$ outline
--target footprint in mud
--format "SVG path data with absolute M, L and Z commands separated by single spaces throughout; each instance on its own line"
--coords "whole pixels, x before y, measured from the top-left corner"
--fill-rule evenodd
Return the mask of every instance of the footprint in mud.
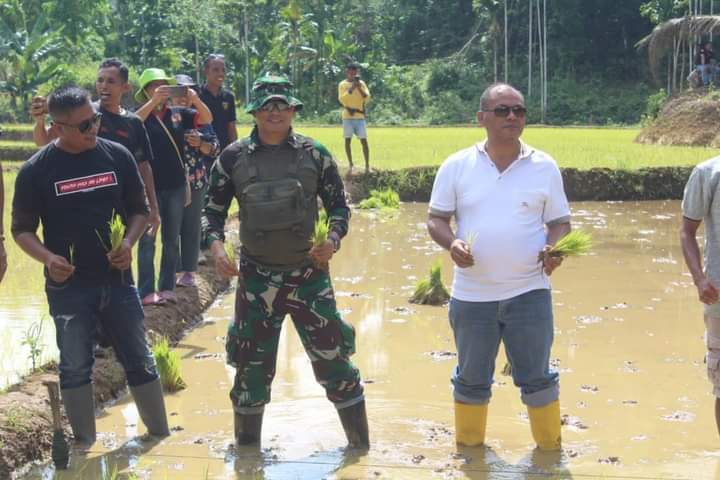
M 571 416 L 564 413 L 561 417 L 561 425 L 569 427 L 576 430 L 585 430 L 589 428 L 577 417 Z
M 627 372 L 628 373 L 636 373 L 640 371 L 638 367 L 635 366 L 635 361 L 626 360 L 622 363 L 624 364 L 623 371 Z
M 429 356 L 434 360 L 439 361 L 448 360 L 452 358 L 457 356 L 457 353 L 448 351 L 444 351 L 433 351 L 423 353 Z
M 695 418 L 695 414 L 688 412 L 680 411 L 676 411 L 668 415 L 665 415 L 661 417 L 663 420 L 677 422 L 692 422 Z
M 583 384 L 580 389 L 583 392 L 587 392 L 595 394 L 599 391 L 598 387 L 594 385 L 591 385 Z
M 598 459 L 598 462 L 602 464 L 617 465 L 618 465 L 622 462 L 620 462 L 620 458 L 616 456 L 609 456 L 607 457 Z
M 413 456 L 411 460 L 413 464 L 419 464 L 426 458 L 424 455 L 420 454 Z

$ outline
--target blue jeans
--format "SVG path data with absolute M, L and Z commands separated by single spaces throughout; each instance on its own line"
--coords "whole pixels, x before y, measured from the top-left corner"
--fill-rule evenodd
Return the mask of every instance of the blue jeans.
M 107 285 L 88 287 L 74 286 L 70 283 L 59 287 L 47 286 L 46 291 L 50 312 L 56 327 L 56 341 L 60 354 L 59 375 L 61 388 L 76 388 L 90 383 L 93 364 L 96 330 L 99 324 L 113 347 L 119 361 L 124 368 L 129 386 L 143 385 L 158 378 L 154 357 L 150 351 L 145 337 L 144 314 L 136 288 L 132 286 L 115 286 Z
M 180 257 L 177 270 L 187 272 L 195 272 L 197 269 L 200 249 L 201 233 L 201 215 L 204 204 L 205 194 L 207 191 L 207 186 L 200 189 L 192 191 L 192 199 L 191 204 L 184 208 L 180 237 Z
M 485 404 L 489 402 L 499 344 L 503 341 L 510 364 L 515 385 L 521 388 L 522 400 L 526 405 L 534 407 L 544 406 L 559 398 L 558 374 L 549 370 L 549 361 L 554 332 L 551 295 L 549 289 L 532 290 L 507 300 L 488 302 L 467 302 L 452 298 L 449 307 L 449 317 L 458 353 L 458 364 L 452 378 L 455 400 L 471 404 Z
M 179 239 L 183 216 L 185 196 L 185 185 L 176 189 L 160 190 L 156 192 L 161 222 L 160 232 L 162 243 L 162 251 L 158 287 L 158 291 L 175 290 L 175 277 L 179 254 Z M 141 298 L 156 291 L 155 286 L 155 273 L 154 262 L 156 238 L 144 233 L 138 243 L 138 288 Z
M 713 76 L 715 71 L 715 65 L 711 64 L 707 64 L 703 65 L 699 64 L 696 66 L 701 75 L 704 86 L 708 86 L 711 82 L 713 80 Z

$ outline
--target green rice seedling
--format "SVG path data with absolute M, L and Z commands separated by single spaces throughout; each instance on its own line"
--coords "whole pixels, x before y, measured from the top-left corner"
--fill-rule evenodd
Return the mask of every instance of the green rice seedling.
M 434 305 L 443 305 L 449 300 L 450 294 L 442 282 L 441 271 L 441 265 L 439 261 L 435 261 L 430 270 L 430 275 L 429 279 L 424 279 L 419 281 L 413 294 L 410 300 L 411 303 Z
M 358 204 L 358 208 L 363 209 L 398 209 L 400 205 L 400 201 L 398 193 L 389 188 L 384 190 L 371 190 L 370 197 L 362 201 Z
M 465 242 L 468 246 L 468 250 L 472 253 L 473 247 L 474 242 L 478 235 L 478 232 L 468 232 L 465 236 L 464 240 Z
M 572 230 L 555 244 L 547 253 L 551 257 L 559 258 L 560 257 L 573 256 L 583 254 L 588 252 L 592 246 L 592 238 L 590 234 L 581 230 Z M 538 257 L 538 261 L 542 262 L 544 258 L 544 252 L 540 251 Z
M 329 220 L 325 211 L 326 210 L 321 210 L 319 214 L 319 218 L 315 221 L 314 231 L 311 237 L 311 240 L 314 246 L 321 246 L 327 241 L 329 232 Z
M 186 384 L 182 378 L 180 372 L 180 360 L 177 352 L 171 350 L 167 339 L 162 337 L 153 347 L 153 352 L 157 365 L 158 370 L 164 390 L 168 392 L 174 392 L 186 388 Z
M 231 264 L 236 264 L 235 246 L 233 242 L 226 238 L 226 240 L 224 243 L 224 248 L 226 255 Z
M 69 261 L 71 265 L 75 265 L 75 245 L 73 244 L 72 243 L 69 247 Z
M 113 215 L 108 223 L 110 231 L 111 251 L 117 250 L 120 247 L 125 235 L 126 228 L 123 222 L 121 216 L 113 212 Z

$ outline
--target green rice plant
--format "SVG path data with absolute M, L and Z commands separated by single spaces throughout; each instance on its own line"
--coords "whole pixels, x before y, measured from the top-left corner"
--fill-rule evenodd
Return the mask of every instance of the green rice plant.
M 363 209 L 398 209 L 400 205 L 399 194 L 390 188 L 383 190 L 371 190 L 370 197 L 362 201 L 358 204 L 358 208 Z
M 450 297 L 449 293 L 442 281 L 441 272 L 441 265 L 438 260 L 431 266 L 429 279 L 424 279 L 419 281 L 413 294 L 409 301 L 417 304 L 440 305 L 446 304 Z
M 182 378 L 180 372 L 180 359 L 176 351 L 171 350 L 167 338 L 161 338 L 153 347 L 153 352 L 162 384 L 165 391 L 170 392 L 178 391 L 186 388 L 186 384 Z
M 316 220 L 313 233 L 311 237 L 311 240 L 314 246 L 318 247 L 322 245 L 327 241 L 329 232 L 329 220 L 324 209 L 319 212 L 319 218 Z
M 223 245 L 227 257 L 231 264 L 235 265 L 236 263 L 235 246 L 233 242 L 226 238 L 226 240 Z
M 33 322 L 28 328 L 24 334 L 20 344 L 28 346 L 29 350 L 28 358 L 31 360 L 32 366 L 32 372 L 36 371 L 39 366 L 44 346 L 40 341 L 42 337 L 43 324 L 45 317 L 43 314 L 38 322 Z
M 108 223 L 110 231 L 111 251 L 117 250 L 120 247 L 125 235 L 126 228 L 123 222 L 121 217 L 113 212 L 113 215 Z
M 468 247 L 469 252 L 472 253 L 473 246 L 474 242 L 478 235 L 478 232 L 468 232 L 465 236 L 464 240 Z
M 72 243 L 69 247 L 69 261 L 71 265 L 75 265 L 75 245 L 73 244 Z
M 592 246 L 592 239 L 590 234 L 581 230 L 573 230 L 558 241 L 547 253 L 548 256 L 558 258 L 583 254 L 588 252 Z M 544 258 L 545 252 L 540 251 L 538 257 L 538 261 L 542 262 Z

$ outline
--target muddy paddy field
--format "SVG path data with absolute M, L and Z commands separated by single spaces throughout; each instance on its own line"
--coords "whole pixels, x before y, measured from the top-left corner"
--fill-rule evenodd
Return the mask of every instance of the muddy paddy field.
M 99 439 L 86 457 L 74 457 L 70 470 L 55 472 L 51 466 L 37 465 L 18 478 L 28 479 L 144 478 L 161 479 L 426 479 L 528 479 L 553 478 L 720 479 L 720 449 L 713 416 L 713 397 L 705 374 L 702 310 L 683 264 L 678 241 L 679 201 L 627 203 L 573 203 L 574 225 L 592 233 L 596 244 L 591 255 L 570 259 L 552 276 L 556 326 L 552 363 L 561 373 L 561 407 L 564 421 L 562 454 L 535 454 L 526 413 L 510 377 L 500 374 L 506 358 L 500 353 L 488 421 L 487 448 L 457 448 L 454 442 L 453 409 L 449 378 L 456 359 L 446 307 L 416 306 L 407 302 L 418 279 L 425 276 L 434 260 L 442 259 L 445 283 L 451 280 L 450 258 L 430 241 L 424 226 L 426 204 L 404 204 L 399 214 L 392 217 L 355 212 L 350 233 L 331 266 L 339 307 L 358 332 L 358 353 L 353 357 L 365 380 L 372 449 L 362 454 L 344 451 L 345 438 L 336 413 L 317 383 L 291 322 L 283 329 L 272 401 L 266 409 L 261 452 L 232 447 L 232 412 L 228 394 L 234 371 L 224 363 L 224 334 L 233 310 L 233 295 L 221 296 L 205 314 L 204 321 L 178 344 L 187 390 L 166 397 L 172 436 L 154 445 L 137 439 L 144 431 L 133 404 L 124 399 L 105 409 L 98 419 Z

